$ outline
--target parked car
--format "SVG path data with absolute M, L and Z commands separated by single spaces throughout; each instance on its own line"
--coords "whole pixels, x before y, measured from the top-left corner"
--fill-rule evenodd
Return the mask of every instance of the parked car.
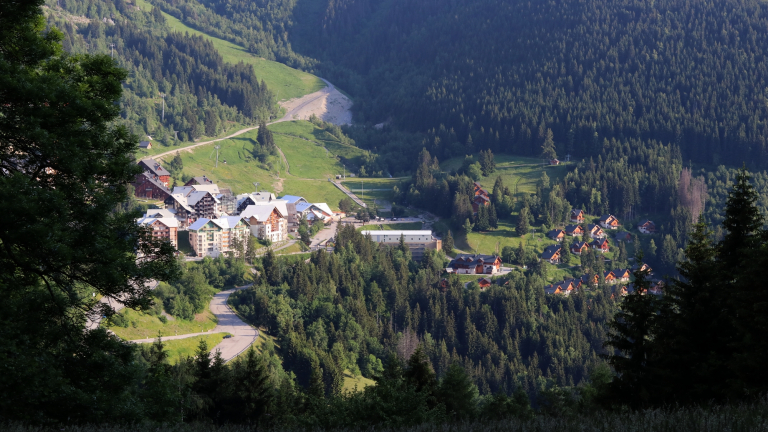
M 234 336 L 230 335 L 226 335 L 225 334 L 224 339 L 232 338 Z

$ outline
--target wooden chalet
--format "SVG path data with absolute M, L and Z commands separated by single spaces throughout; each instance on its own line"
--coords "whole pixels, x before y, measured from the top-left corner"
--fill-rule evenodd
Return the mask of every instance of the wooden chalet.
M 576 255 L 580 255 L 587 250 L 588 250 L 589 247 L 586 242 L 578 241 L 571 243 L 571 247 L 570 249 L 571 253 L 572 253 Z
M 584 222 L 584 214 L 583 210 L 579 209 L 573 209 L 571 213 L 570 218 L 571 222 L 582 223 Z
M 547 237 L 558 242 L 562 241 L 564 239 L 565 235 L 565 230 L 556 229 L 549 231 L 546 235 Z
M 139 144 L 139 148 L 142 149 L 152 149 L 152 145 L 151 141 L 141 141 Z
M 501 258 L 494 255 L 468 254 L 459 254 L 450 262 L 449 267 L 454 273 L 461 274 L 494 274 L 498 272 L 501 266 Z
M 575 224 L 566 226 L 565 231 L 566 235 L 573 236 L 582 236 L 584 232 L 584 228 L 580 225 Z
M 596 239 L 605 237 L 605 233 L 599 225 L 592 224 L 588 224 L 586 229 L 587 231 L 593 239 Z
M 655 233 L 656 229 L 655 225 L 652 221 L 648 220 L 646 220 L 638 224 L 638 229 L 641 233 L 648 234 Z
M 630 280 L 631 274 L 630 270 L 628 269 L 615 269 L 612 271 L 614 275 L 617 282 L 627 282 Z
M 620 224 L 618 219 L 612 215 L 608 214 L 602 216 L 599 221 L 599 223 L 603 228 L 610 229 L 618 229 Z
M 158 162 L 152 158 L 147 158 L 139 161 L 138 165 L 147 173 L 152 177 L 157 180 L 158 180 L 167 188 L 169 187 L 170 179 L 170 173 Z
M 616 277 L 612 270 L 608 270 L 603 272 L 603 279 L 604 283 L 608 284 L 612 284 L 616 282 Z
M 628 243 L 632 242 L 632 236 L 629 232 L 625 231 L 622 231 L 617 233 L 615 237 L 616 241 L 623 241 Z
M 164 184 L 149 173 L 144 172 L 136 176 L 136 177 L 132 184 L 134 188 L 134 192 L 137 197 L 141 198 L 164 201 L 171 196 L 171 192 Z
M 607 239 L 602 238 L 600 239 L 595 239 L 590 245 L 594 249 L 599 251 L 602 253 L 608 252 L 610 248 Z
M 490 203 L 491 202 L 489 197 L 485 195 L 475 195 L 474 199 L 472 204 L 473 212 L 476 213 L 479 211 L 480 206 L 489 207 Z
M 560 164 L 560 161 L 557 159 L 551 159 L 550 161 L 549 159 L 549 164 L 555 166 Z
M 447 292 L 450 286 L 450 284 L 447 278 L 442 278 L 439 283 L 439 287 L 440 291 L 444 293 Z
M 490 286 L 491 286 L 492 283 L 490 278 L 485 277 L 483 278 L 479 278 L 477 281 L 477 282 L 481 289 L 484 289 Z
M 541 256 L 542 260 L 548 261 L 553 264 L 558 264 L 561 260 L 561 253 L 562 245 L 551 245 L 546 247 L 544 251 Z
M 565 280 L 544 287 L 545 293 L 549 295 L 553 295 L 558 294 L 567 296 L 577 289 L 574 284 L 574 280 Z
M 585 274 L 581 276 L 580 280 L 582 286 L 597 286 L 599 282 L 599 276 L 596 274 L 590 277 L 590 276 Z
M 474 188 L 474 195 L 477 196 L 483 196 L 487 198 L 490 196 L 489 192 L 485 189 L 478 182 L 474 182 L 473 186 Z

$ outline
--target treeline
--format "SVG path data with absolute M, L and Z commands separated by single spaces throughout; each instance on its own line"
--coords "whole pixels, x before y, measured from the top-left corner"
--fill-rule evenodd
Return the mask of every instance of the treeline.
M 446 260 L 441 253 L 427 253 L 419 264 L 411 260 L 406 246 L 380 247 L 352 227 L 341 227 L 338 234 L 335 253 L 314 252 L 308 262 L 289 263 L 268 253 L 262 260 L 263 271 L 256 286 L 233 294 L 232 304 L 240 314 L 276 337 L 286 371 L 295 374 L 298 385 L 308 388 L 314 376 L 321 377 L 325 394 L 331 395 L 339 392 L 344 371 L 371 378 L 379 376 L 389 354 L 395 354 L 405 362 L 421 344 L 437 377 L 445 377 L 453 363 L 461 365 L 482 396 L 500 392 L 511 394 L 518 389 L 531 395 L 559 386 L 575 386 L 587 382 L 591 369 L 602 363 L 598 356 L 605 336 L 605 325 L 616 308 L 608 288 L 601 288 L 591 296 L 578 294 L 568 298 L 543 295 L 544 280 L 537 269 L 525 274 L 514 273 L 484 291 L 477 289 L 466 290 L 457 276 L 441 279 Z
M 52 4 L 48 16 L 50 26 L 60 28 L 65 33 L 64 48 L 73 53 L 93 52 L 112 53 L 119 65 L 129 71 L 129 78 L 124 85 L 121 117 L 134 133 L 151 136 L 166 145 L 195 139 L 202 136 L 215 136 L 235 123 L 249 123 L 270 118 L 274 111 L 274 96 L 264 83 L 256 77 L 250 65 L 225 63 L 212 43 L 200 37 L 171 32 L 159 10 L 155 8 L 150 12 L 142 12 L 129 3 L 119 0 L 113 3 L 96 5 L 93 1 L 79 0 L 62 1 L 61 9 Z M 88 23 L 77 25 L 60 13 L 62 9 L 68 13 L 78 15 L 82 14 L 91 19 Z

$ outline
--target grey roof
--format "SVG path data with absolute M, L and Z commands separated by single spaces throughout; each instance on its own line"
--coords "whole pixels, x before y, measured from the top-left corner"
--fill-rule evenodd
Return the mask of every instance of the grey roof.
M 546 260 L 550 260 L 558 253 L 562 246 L 558 245 L 551 245 L 546 248 L 542 254 L 541 258 Z
M 204 218 L 199 218 L 201 219 L 197 219 L 194 223 L 189 226 L 188 230 L 191 231 L 196 231 L 202 228 L 209 222 L 210 222 L 210 219 Z
M 277 206 L 269 204 L 270 205 L 249 205 L 241 212 L 240 216 L 248 220 L 253 216 L 257 220 L 262 222 L 267 220 L 273 211 Z M 277 210 L 282 214 L 279 209 Z M 281 215 L 284 217 L 286 215 Z
M 580 225 L 576 224 L 574 224 L 566 226 L 565 231 L 565 232 L 569 234 L 575 231 L 577 229 L 575 228 L 580 228 Z
M 574 249 L 582 249 L 586 243 L 586 242 L 581 241 L 577 241 L 573 243 L 572 242 L 571 248 Z
M 593 224 L 588 224 L 587 227 L 587 231 L 590 232 L 591 232 L 596 228 L 602 231 L 602 229 L 599 225 Z
M 561 235 L 562 234 L 564 234 L 564 231 L 559 229 L 556 229 L 549 231 L 546 235 L 551 238 L 555 238 Z
M 149 147 L 151 143 L 150 141 L 142 141 L 139 143 L 139 147 L 142 148 L 149 148 Z
M 600 219 L 601 222 L 607 221 L 610 217 L 614 217 L 613 216 L 609 214 L 604 214 L 606 215 L 602 215 Z
M 193 177 L 192 180 L 194 180 L 198 183 L 196 184 L 213 184 L 213 182 L 205 176 L 195 176 L 197 177 Z
M 298 196 L 289 195 L 285 195 L 279 198 L 286 201 L 289 203 L 295 204 L 301 201 L 308 202 L 307 200 L 302 197 Z
M 148 158 L 140 161 L 139 164 L 146 170 L 151 172 L 155 175 L 160 176 L 170 176 L 170 173 L 158 162 L 152 158 Z

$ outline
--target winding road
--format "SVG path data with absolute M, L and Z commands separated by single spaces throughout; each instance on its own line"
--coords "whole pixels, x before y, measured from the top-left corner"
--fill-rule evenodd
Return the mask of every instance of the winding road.
M 333 93 L 338 91 L 332 83 L 322 78 L 319 78 L 326 83 L 327 87 L 298 99 L 299 105 L 295 106 L 288 110 L 284 116 L 274 121 L 267 123 L 269 125 L 281 122 L 291 121 L 295 118 L 300 118 L 306 114 L 302 111 L 312 104 L 322 99 L 326 98 Z M 189 146 L 178 148 L 154 155 L 148 155 L 141 158 L 143 159 L 152 158 L 157 159 L 161 159 L 166 156 L 168 156 L 180 151 L 190 151 L 195 148 L 232 138 L 253 130 L 258 129 L 258 126 L 245 128 L 224 137 L 194 144 Z
M 259 335 L 259 331 L 255 328 L 241 320 L 228 305 L 227 301 L 229 297 L 233 292 L 250 287 L 252 285 L 246 285 L 217 293 L 211 302 L 210 307 L 211 312 L 217 317 L 218 323 L 216 327 L 209 332 L 193 333 L 181 335 L 163 337 L 162 339 L 166 341 L 224 332 L 232 334 L 232 337 L 223 340 L 210 351 L 213 353 L 219 350 L 224 361 L 229 361 L 244 351 L 255 342 Z M 129 342 L 138 343 L 152 343 L 156 339 L 148 338 L 149 339 L 134 340 Z

